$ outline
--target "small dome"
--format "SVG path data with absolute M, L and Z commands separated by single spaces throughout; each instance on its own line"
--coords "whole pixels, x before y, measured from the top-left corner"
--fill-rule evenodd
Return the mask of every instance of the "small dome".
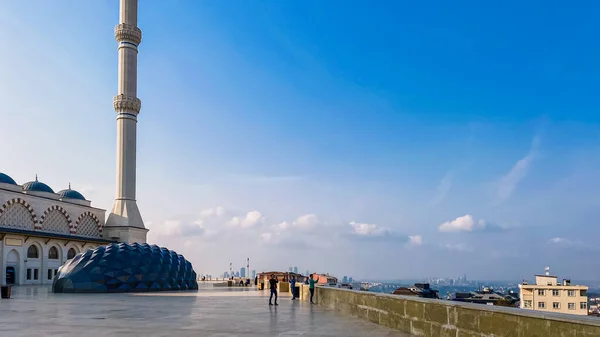
M 25 183 L 22 187 L 24 191 L 30 191 L 41 192 L 54 193 L 54 191 L 47 185 L 37 180 L 37 174 L 36 176 L 36 180 L 34 181 L 29 182 Z
M 0 183 L 15 185 L 17 185 L 15 181 L 9 176 L 5 174 L 0 172 Z
M 65 199 L 67 199 L 86 200 L 84 196 L 76 190 L 72 190 L 69 183 L 69 188 L 65 190 L 62 190 L 58 192 L 60 198 Z

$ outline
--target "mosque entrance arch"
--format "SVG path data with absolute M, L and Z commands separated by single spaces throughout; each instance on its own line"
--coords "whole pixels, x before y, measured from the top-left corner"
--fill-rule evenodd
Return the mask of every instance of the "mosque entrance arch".
M 6 262 L 5 275 L 5 280 L 6 284 L 19 284 L 19 270 L 20 260 L 19 253 L 13 249 L 8 254 Z
M 11 285 L 15 284 L 16 277 L 15 273 L 16 273 L 15 267 L 11 266 L 7 266 L 9 267 L 6 267 L 6 280 L 5 280 L 7 285 Z

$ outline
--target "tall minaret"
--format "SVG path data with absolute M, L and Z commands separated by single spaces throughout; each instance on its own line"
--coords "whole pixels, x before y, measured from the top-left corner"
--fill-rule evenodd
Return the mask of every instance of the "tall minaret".
M 116 197 L 114 205 L 106 223 L 103 233 L 104 238 L 117 240 L 123 242 L 146 242 L 147 229 L 145 227 L 136 202 L 136 139 L 137 117 L 141 108 L 141 101 L 137 97 L 137 61 L 138 47 L 142 37 L 141 30 L 137 27 L 138 5 L 138 0 L 120 0 L 120 22 L 115 28 L 115 37 L 118 43 L 118 92 L 113 101 L 115 111 L 117 115 L 117 159 L 116 182 Z

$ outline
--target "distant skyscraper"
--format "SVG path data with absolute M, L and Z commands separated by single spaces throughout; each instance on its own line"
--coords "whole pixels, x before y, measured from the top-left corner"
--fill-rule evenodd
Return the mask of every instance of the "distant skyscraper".
M 309 276 L 310 274 L 310 273 L 307 269 L 305 276 Z
M 347 276 L 343 276 L 342 281 L 342 283 L 347 283 L 348 281 L 348 277 Z
M 245 267 L 241 267 L 240 270 L 240 277 L 244 278 L 245 276 L 246 278 L 246 269 Z
M 251 275 L 253 276 L 250 276 L 254 279 L 256 276 L 256 270 L 252 270 L 252 274 Z
M 224 278 L 229 278 L 230 277 L 229 272 L 224 272 L 223 276 L 224 274 Z
M 289 271 L 290 273 L 293 272 L 293 267 L 289 267 Z
M 235 275 L 235 277 L 240 277 L 240 273 L 238 272 L 236 272 Z
M 351 283 L 353 282 L 353 278 L 351 277 L 349 277 L 349 281 L 348 279 L 349 283 Z
M 298 268 L 296 265 L 294 268 L 294 273 L 298 274 Z

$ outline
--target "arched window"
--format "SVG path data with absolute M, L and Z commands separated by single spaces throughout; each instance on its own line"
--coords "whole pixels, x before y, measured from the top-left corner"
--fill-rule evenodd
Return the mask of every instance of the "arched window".
M 38 248 L 34 245 L 30 245 L 27 252 L 27 258 L 39 258 L 39 253 Z
M 70 248 L 68 251 L 67 255 L 67 259 L 71 259 L 75 257 L 77 253 L 76 252 L 74 248 Z
M 53 259 L 54 260 L 59 259 L 59 253 L 57 248 L 53 246 L 49 249 L 48 256 L 49 259 Z

